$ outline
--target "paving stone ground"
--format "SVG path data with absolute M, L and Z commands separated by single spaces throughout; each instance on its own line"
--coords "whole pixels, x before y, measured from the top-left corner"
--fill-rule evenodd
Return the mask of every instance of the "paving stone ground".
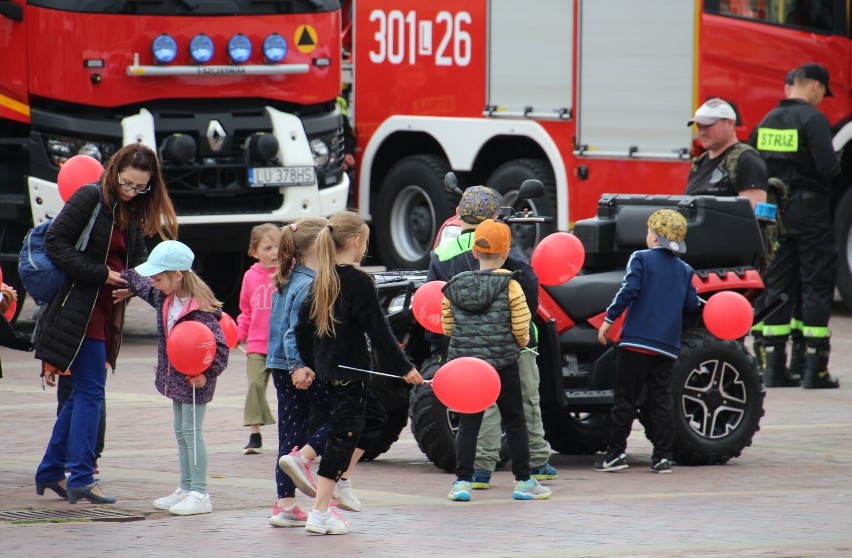
M 722 466 L 676 467 L 670 476 L 650 473 L 650 447 L 639 429 L 630 438 L 631 469 L 606 475 L 592 470 L 593 456 L 554 456 L 552 462 L 559 470 L 559 479 L 548 483 L 554 494 L 549 501 L 519 502 L 511 500 L 512 480 L 510 471 L 497 471 L 491 490 L 475 492 L 472 503 L 452 503 L 445 498 L 453 478 L 429 464 L 406 428 L 400 441 L 376 461 L 359 465 L 354 487 L 365 506 L 362 513 L 344 512 L 353 532 L 346 536 L 309 536 L 300 529 L 273 528 L 266 523 L 274 498 L 275 426 L 264 427 L 264 454 L 242 455 L 249 431 L 241 425 L 245 386 L 245 355 L 235 350 L 206 416 L 210 484 L 214 513 L 182 518 L 152 508 L 152 499 L 171 493 L 179 480 L 170 402 L 153 389 L 155 346 L 153 314 L 141 303 L 133 302 L 117 373 L 109 376 L 107 386 L 108 424 L 106 451 L 100 462 L 102 488 L 119 499 L 114 508 L 146 518 L 131 522 L 16 523 L 0 519 L 0 557 L 40 555 L 157 557 L 162 556 L 386 556 L 427 557 L 676 556 L 810 557 L 852 556 L 852 327 L 852 315 L 837 304 L 832 321 L 832 372 L 842 380 L 840 390 L 768 389 L 762 427 L 742 456 Z M 36 496 L 32 477 L 48 440 L 55 415 L 55 390 L 42 390 L 33 355 L 2 348 L 3 375 L 0 384 L 0 510 L 66 510 L 70 504 L 49 494 Z M 269 402 L 276 401 L 270 384 Z M 93 507 L 81 501 L 76 507 Z

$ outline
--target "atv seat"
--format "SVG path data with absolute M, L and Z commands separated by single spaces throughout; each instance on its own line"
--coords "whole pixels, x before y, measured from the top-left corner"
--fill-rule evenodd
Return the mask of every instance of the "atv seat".
M 625 273 L 624 269 L 586 275 L 578 275 L 566 283 L 555 286 L 542 286 L 545 290 L 567 314 L 574 322 L 578 323 L 601 313 L 609 306 L 620 287 Z
M 760 229 L 748 199 L 735 197 L 607 194 L 599 199 L 597 215 L 593 218 L 580 220 L 575 223 L 574 232 L 585 248 L 584 271 L 619 269 L 623 271 L 632 252 L 646 248 L 647 219 L 656 209 L 669 208 L 679 211 L 686 217 L 688 225 L 686 240 L 687 252 L 681 257 L 696 270 L 753 266 L 763 254 L 763 241 Z

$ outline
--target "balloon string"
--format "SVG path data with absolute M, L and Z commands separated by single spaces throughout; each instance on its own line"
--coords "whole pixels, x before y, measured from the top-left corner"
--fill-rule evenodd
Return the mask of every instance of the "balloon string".
M 371 370 L 364 369 L 346 366 L 344 365 L 338 365 L 339 368 L 356 371 L 362 372 L 370 374 L 388 377 L 402 380 L 403 377 Z M 431 383 L 433 380 L 425 380 L 426 383 Z
M 193 383 L 193 435 L 194 457 L 194 465 L 197 466 L 197 449 L 196 426 L 196 389 Z

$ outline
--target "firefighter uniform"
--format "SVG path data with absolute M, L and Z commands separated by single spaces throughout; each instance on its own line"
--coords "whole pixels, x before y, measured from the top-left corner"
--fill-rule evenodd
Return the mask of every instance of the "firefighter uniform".
M 786 235 L 781 238 L 774 260 L 766 275 L 766 299 L 771 301 L 783 293 L 789 294 L 790 302 L 766 319 L 763 332 L 766 343 L 767 377 L 777 379 L 790 374 L 786 369 L 786 342 L 791 333 L 791 318 L 793 303 L 800 295 L 801 315 L 799 342 L 803 339 L 806 346 L 804 388 L 837 387 L 837 383 L 828 376 L 827 366 L 830 349 L 828 324 L 834 292 L 837 269 L 837 250 L 833 231 L 831 210 L 832 178 L 840 173 L 840 163 L 833 147 L 830 125 L 827 117 L 803 99 L 792 98 L 781 101 L 777 107 L 768 113 L 753 134 L 752 143 L 761 153 L 766 161 L 769 176 L 782 179 L 790 187 L 791 199 L 783 215 Z M 794 334 L 794 353 L 798 350 Z

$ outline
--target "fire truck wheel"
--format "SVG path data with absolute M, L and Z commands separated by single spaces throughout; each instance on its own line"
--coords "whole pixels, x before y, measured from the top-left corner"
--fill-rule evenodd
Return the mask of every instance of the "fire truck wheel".
M 433 155 L 415 155 L 400 160 L 390 169 L 383 182 L 372 209 L 374 225 L 376 229 L 376 242 L 382 264 L 389 269 L 425 269 L 428 265 L 430 251 L 440 224 L 448 217 L 453 214 L 457 200 L 455 194 L 448 193 L 443 187 L 443 177 L 451 169 L 445 157 Z
M 545 192 L 543 197 L 526 201 L 521 208 L 527 208 L 538 215 L 545 216 L 555 216 L 556 207 L 555 202 L 555 180 L 552 168 L 546 161 L 535 159 L 518 159 L 504 163 L 495 170 L 488 179 L 486 184 L 503 195 L 503 205 L 512 205 L 517 197 L 518 189 L 525 179 L 539 179 L 544 186 Z M 514 243 L 530 256 L 534 248 L 543 237 L 555 231 L 555 225 L 532 225 L 516 224 L 511 226 Z
M 597 453 L 606 449 L 610 417 L 609 412 L 578 413 L 560 410 L 543 411 L 542 416 L 545 433 L 545 437 L 554 451 L 569 455 L 584 455 Z
M 738 457 L 743 449 L 751 445 L 753 437 L 760 428 L 760 421 L 764 413 L 765 390 L 754 360 L 741 341 L 721 341 L 704 330 L 696 329 L 684 334 L 680 355 L 673 368 L 672 385 L 675 431 L 674 460 L 681 465 L 699 465 L 722 464 L 734 457 Z
M 450 410 L 439 401 L 432 388 L 426 385 L 420 386 L 415 385 L 411 390 L 409 414 L 412 433 L 420 449 L 435 466 L 449 473 L 454 472 L 456 459 L 455 448 L 455 437 L 458 430 L 458 414 Z M 431 379 L 439 367 L 437 361 L 430 359 L 419 369 L 424 379 Z
M 838 246 L 838 265 L 837 288 L 847 308 L 852 309 L 852 188 L 844 194 L 835 212 L 835 227 Z

